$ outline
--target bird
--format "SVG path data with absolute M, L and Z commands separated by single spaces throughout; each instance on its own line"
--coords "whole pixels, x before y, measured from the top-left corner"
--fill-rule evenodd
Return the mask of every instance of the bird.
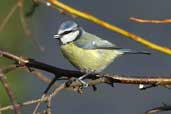
M 85 88 L 89 85 L 82 79 L 84 79 L 89 75 L 95 73 L 99 73 L 101 72 L 113 62 L 114 62 L 116 58 L 122 56 L 120 55 L 133 54 L 145 54 L 149 55 L 151 53 L 144 51 L 136 51 L 131 49 L 127 49 L 121 48 L 110 42 L 109 41 L 95 35 L 84 30 L 79 24 L 72 20 L 70 20 L 63 22 L 59 27 L 57 33 L 52 37 L 60 41 L 59 42 L 60 48 L 64 57 L 75 67 L 80 71 L 84 73 L 86 73 L 78 78 L 78 80 L 82 83 Z

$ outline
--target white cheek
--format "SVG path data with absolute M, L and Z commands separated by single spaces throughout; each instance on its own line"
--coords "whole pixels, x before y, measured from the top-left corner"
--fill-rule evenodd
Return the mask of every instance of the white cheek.
M 75 40 L 79 34 L 79 31 L 74 31 L 76 32 L 72 32 L 62 36 L 61 38 L 61 42 L 64 44 L 66 44 L 67 43 Z

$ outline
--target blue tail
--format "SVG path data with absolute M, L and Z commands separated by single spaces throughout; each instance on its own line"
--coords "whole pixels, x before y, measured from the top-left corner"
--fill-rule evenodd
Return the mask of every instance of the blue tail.
M 149 55 L 152 54 L 146 51 L 137 51 L 130 49 L 120 49 L 118 50 L 124 53 L 122 54 L 144 54 Z

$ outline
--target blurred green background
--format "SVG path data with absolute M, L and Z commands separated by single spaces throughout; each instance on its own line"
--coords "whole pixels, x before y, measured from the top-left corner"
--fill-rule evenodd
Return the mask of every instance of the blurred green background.
M 19 9 L 16 9 L 16 10 L 13 15 L 9 20 L 9 21 L 4 28 L 0 33 L 0 49 L 6 50 L 13 53 L 17 55 L 26 56 L 31 56 L 34 54 L 36 54 L 36 50 L 34 49 L 38 48 L 33 44 L 32 38 L 31 38 L 24 33 L 21 23 L 19 15 Z M 34 79 L 32 78 L 30 73 L 27 73 L 21 70 L 16 70 L 6 74 L 7 77 L 10 85 L 14 93 L 17 98 L 17 101 L 21 101 L 20 102 L 28 100 L 32 97 L 29 96 L 34 92 L 34 88 L 29 87 L 33 85 L 30 85 L 30 84 Z M 0 3 L 0 22 L 2 25 L 2 22 L 16 2 L 17 1 L 11 0 L 2 0 Z M 10 102 L 6 93 L 1 83 L 0 90 L 0 102 L 1 106 L 9 105 L 12 102 Z M 0 63 L 0 68 L 5 68 L 9 65 L 14 63 L 14 61 L 9 60 L 2 57 L 1 56 Z M 24 12 L 28 11 L 31 4 L 31 1 L 25 1 L 24 4 Z M 11 111 L 6 111 L 8 112 L 3 112 L 3 114 L 7 113 L 11 113 Z M 26 21 L 29 25 L 29 21 L 27 18 Z
M 52 110 L 54 114 L 58 113 L 65 114 L 71 113 L 80 114 L 96 113 L 101 114 L 141 114 L 149 109 L 157 106 L 161 106 L 162 102 L 167 104 L 171 104 L 171 100 L 170 97 L 171 91 L 165 88 L 161 87 L 154 88 L 143 91 L 138 90 L 138 86 L 115 84 L 115 89 L 105 85 L 99 85 L 97 92 L 94 92 L 90 89 L 85 90 L 84 94 L 81 95 L 73 92 L 61 92 L 58 96 L 53 99 Z M 101 0 L 81 0 L 77 1 L 73 0 L 60 0 L 67 4 L 83 11 L 88 12 L 108 22 L 116 25 L 124 29 L 141 36 L 153 42 L 167 47 L 171 47 L 171 28 L 170 23 L 164 24 L 156 24 L 138 23 L 128 20 L 129 17 L 135 17 L 147 19 L 162 19 L 171 18 L 170 12 L 171 8 L 170 6 L 171 2 L 170 0 L 150 0 L 146 1 L 128 0 L 107 0 L 109 1 Z M 69 62 L 65 60 L 60 51 L 59 46 L 56 40 L 51 37 L 55 34 L 59 26 L 64 21 L 72 19 L 54 10 L 43 5 L 38 8 L 32 17 L 26 19 L 32 34 L 31 37 L 26 36 L 23 31 L 18 14 L 17 10 L 4 29 L 0 34 L 0 48 L 7 50 L 18 55 L 31 57 L 49 64 L 62 68 L 76 70 Z M 95 24 L 79 18 L 74 19 L 87 31 L 97 35 L 116 44 L 120 47 L 148 51 L 153 54 L 150 56 L 127 55 L 117 59 L 118 60 L 103 72 L 109 73 L 124 74 L 134 76 L 170 76 L 171 72 L 171 65 L 170 56 L 155 51 L 133 41 Z M 17 70 L 7 74 L 10 83 L 19 102 L 36 98 L 40 96 L 47 84 L 45 84 L 30 74 Z M 15 3 L 13 0 L 2 0 L 0 6 L 0 22 L 1 22 Z M 0 104 L 9 104 L 9 102 L 4 102 L 8 99 L 1 85 Z M 0 66 L 3 67 L 14 62 L 5 59 L 0 59 Z M 28 11 L 31 4 L 31 0 L 25 0 L 24 7 L 24 12 Z M 31 106 L 23 108 L 24 113 L 31 113 L 32 111 Z M 40 46 L 45 49 L 42 53 L 32 39 L 37 40 L 37 41 Z M 44 72 L 43 73 L 51 78 L 52 75 Z M 166 112 L 165 114 L 170 114 L 170 112 Z

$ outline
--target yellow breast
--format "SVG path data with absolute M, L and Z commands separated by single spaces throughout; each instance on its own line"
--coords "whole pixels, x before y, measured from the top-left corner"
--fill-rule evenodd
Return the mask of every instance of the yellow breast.
M 84 71 L 86 70 L 87 71 L 94 71 L 99 72 L 105 68 L 112 62 L 114 61 L 112 60 L 118 56 L 117 52 L 116 52 L 113 50 L 94 49 L 93 50 L 89 49 L 84 49 L 79 47 L 72 43 L 68 43 L 70 44 L 62 45 L 61 48 L 62 52 L 65 57 L 77 68 Z

